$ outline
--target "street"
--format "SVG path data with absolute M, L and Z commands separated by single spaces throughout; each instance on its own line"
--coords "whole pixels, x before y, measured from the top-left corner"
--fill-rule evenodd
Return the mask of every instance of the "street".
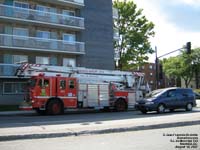
M 156 112 L 152 112 L 147 114 L 142 114 L 141 112 L 137 111 L 117 112 L 102 112 L 98 111 L 82 112 L 67 112 L 63 115 L 55 116 L 40 116 L 37 114 L 33 112 L 34 113 L 8 114 L 0 114 L 0 128 L 5 128 L 11 127 L 9 128 L 18 127 L 41 126 L 50 125 L 73 124 L 80 124 L 84 126 L 91 124 L 91 123 L 100 124 L 107 121 L 113 121 L 133 119 L 142 119 L 154 118 L 161 119 L 165 117 L 170 117 L 176 120 L 176 116 L 179 115 L 195 114 L 200 112 L 200 108 L 194 108 L 192 112 L 187 112 L 183 109 L 184 110 L 178 110 L 172 113 L 171 112 L 167 112 L 163 114 L 157 114 Z
M 200 125 L 192 125 L 194 126 L 181 127 L 161 129 L 149 130 L 129 132 L 115 133 L 110 134 L 94 135 L 66 137 L 60 138 L 43 139 L 11 141 L 5 142 L 0 142 L 0 149 L 3 150 L 28 150 L 26 149 L 33 150 L 37 149 L 60 150 L 78 150 L 82 149 L 93 150 L 108 150 L 112 149 L 119 150 L 135 150 L 133 149 L 142 150 L 175 150 L 179 149 L 183 145 L 190 145 L 190 148 L 185 147 L 180 150 L 185 150 L 189 149 L 198 150 L 200 149 L 200 143 L 196 141 L 200 139 Z M 180 138 L 186 136 L 195 139 L 194 141 L 185 142 L 173 141 L 178 139 L 177 136 Z M 175 134 L 172 136 L 170 135 Z
M 200 108 L 194 108 L 194 110 L 190 112 L 183 110 L 178 110 L 172 113 L 171 112 L 167 112 L 163 114 L 158 114 L 155 112 L 149 113 L 145 115 L 138 111 L 116 112 L 102 112 L 98 111 L 88 112 L 67 112 L 63 115 L 55 116 L 38 116 L 35 112 L 5 113 L 0 113 L 0 141 L 14 140 L 21 139 L 39 138 L 60 137 L 70 136 L 77 135 L 98 134 L 103 133 L 109 133 L 125 131 L 135 131 L 140 130 L 153 129 L 191 125 L 195 125 L 200 123 Z

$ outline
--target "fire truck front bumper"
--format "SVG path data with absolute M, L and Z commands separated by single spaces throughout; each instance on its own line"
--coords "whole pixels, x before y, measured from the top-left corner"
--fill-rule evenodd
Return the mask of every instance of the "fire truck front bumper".
M 31 104 L 27 102 L 22 102 L 24 103 L 20 104 L 19 109 L 22 110 L 32 110 L 33 108 Z

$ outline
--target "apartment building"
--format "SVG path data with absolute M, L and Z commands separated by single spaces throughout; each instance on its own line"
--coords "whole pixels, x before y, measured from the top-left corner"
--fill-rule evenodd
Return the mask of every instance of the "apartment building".
M 23 88 L 25 85 L 25 79 L 20 79 L 14 76 L 14 73 L 19 63 L 27 62 L 30 63 L 45 64 L 63 66 L 73 66 L 93 68 L 104 69 L 114 69 L 113 31 L 113 21 L 112 0 L 0 0 L 0 92 L 1 96 L 0 101 L 9 101 L 9 103 L 18 102 L 17 97 L 13 100 L 13 96 L 23 94 Z
M 154 90 L 156 87 L 156 65 L 153 63 L 147 63 L 143 65 L 144 66 L 139 67 L 137 71 L 139 71 L 143 73 L 145 73 L 145 81 L 149 84 L 149 88 L 150 86 L 151 90 Z
M 157 89 L 162 88 L 164 88 L 176 86 L 180 86 L 180 85 L 179 81 L 175 80 L 175 78 L 174 77 L 168 78 L 163 71 L 162 65 L 159 64 L 157 70 L 158 68 L 158 74 L 156 75 L 156 64 L 154 63 L 145 63 L 143 66 L 139 67 L 137 71 L 144 73 L 145 73 L 145 80 L 149 85 L 151 89 L 151 90 L 155 90 L 157 87 Z M 157 75 L 158 81 L 156 81 L 156 77 Z

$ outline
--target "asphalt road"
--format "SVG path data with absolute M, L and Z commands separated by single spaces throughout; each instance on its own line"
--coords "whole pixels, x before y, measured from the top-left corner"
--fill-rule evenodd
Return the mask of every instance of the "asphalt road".
M 109 134 L 95 135 L 79 136 L 56 138 L 45 139 L 23 140 L 14 141 L 0 142 L 0 150 L 33 150 L 37 149 L 60 150 L 86 150 L 84 149 L 91 150 L 108 150 L 112 149 L 117 150 L 135 150 L 133 149 L 142 150 L 162 150 L 160 149 L 169 150 L 178 150 L 181 146 L 186 145 L 186 147 L 180 150 L 200 150 L 200 125 L 194 125 L 192 126 L 179 127 L 162 129 L 146 130 L 130 132 L 115 133 Z M 180 138 L 185 138 L 185 137 L 193 138 L 193 141 L 185 141 L 180 142 Z M 189 144 L 190 148 L 186 148 Z
M 172 113 L 171 112 L 167 112 L 163 114 L 158 114 L 155 112 L 150 113 L 146 114 L 145 115 L 138 111 L 118 112 L 93 112 L 95 111 L 89 112 L 67 112 L 63 115 L 57 116 L 39 116 L 35 113 L 13 114 L 0 114 L 0 128 L 19 127 L 37 126 L 44 125 L 55 125 L 60 124 L 58 125 L 76 123 L 86 125 L 91 122 L 95 122 L 96 124 L 100 123 L 104 121 L 125 120 L 130 119 L 157 117 L 172 116 L 176 117 L 176 115 L 187 114 L 199 113 L 200 112 L 200 108 L 194 108 L 192 112 L 187 112 L 184 110 L 178 110 Z
M 64 115 L 56 116 L 40 116 L 36 113 L 34 111 L 21 113 L 11 113 L 13 112 L 8 113 L 4 112 L 0 112 L 0 128 L 6 127 L 19 127 L 24 126 L 43 125 L 47 125 L 66 124 L 79 123 L 86 124 L 89 122 L 96 122 L 116 120 L 122 120 L 136 118 L 144 118 L 155 117 L 166 116 L 190 113 L 195 113 L 200 112 L 200 100 L 197 100 L 197 106 L 195 109 L 194 107 L 192 112 L 185 112 L 185 110 L 178 110 L 172 113 L 169 112 L 164 114 L 157 114 L 156 112 L 152 112 L 145 115 L 138 111 L 117 112 L 107 112 L 97 111 L 67 112 L 66 111 Z

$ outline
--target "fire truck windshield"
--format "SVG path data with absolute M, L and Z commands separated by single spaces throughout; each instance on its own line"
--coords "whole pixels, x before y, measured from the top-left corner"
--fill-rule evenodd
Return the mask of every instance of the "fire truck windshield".
M 36 85 L 37 79 L 30 79 L 28 82 L 29 87 L 34 87 Z

